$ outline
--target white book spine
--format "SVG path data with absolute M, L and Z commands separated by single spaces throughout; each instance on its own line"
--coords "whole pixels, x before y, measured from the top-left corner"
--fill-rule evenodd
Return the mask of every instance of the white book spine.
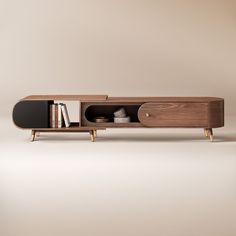
M 68 127 L 70 126 L 70 121 L 68 113 L 67 108 L 65 104 L 63 104 L 62 107 L 62 112 L 65 123 L 65 126 Z
M 62 106 L 61 104 L 58 104 L 58 128 L 62 128 L 62 108 L 61 110 Z
M 55 128 L 55 106 L 57 105 L 53 104 L 50 106 L 52 106 L 52 110 L 51 108 L 52 114 L 52 128 Z

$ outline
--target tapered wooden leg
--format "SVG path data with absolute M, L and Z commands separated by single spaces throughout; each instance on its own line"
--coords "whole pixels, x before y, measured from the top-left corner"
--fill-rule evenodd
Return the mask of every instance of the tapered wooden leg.
M 209 137 L 210 141 L 213 142 L 213 132 L 212 128 L 205 128 L 204 131 L 206 137 Z
M 93 134 L 94 132 L 94 137 L 97 138 L 97 130 L 94 130 Z
M 209 130 L 209 137 L 211 141 L 212 143 L 213 141 L 213 131 L 211 127 Z
M 31 135 L 31 141 L 32 143 L 35 139 L 36 131 L 34 130 L 32 130 Z
M 94 131 L 93 130 L 89 131 L 90 133 L 90 137 L 92 142 L 96 141 L 95 140 L 94 133 Z

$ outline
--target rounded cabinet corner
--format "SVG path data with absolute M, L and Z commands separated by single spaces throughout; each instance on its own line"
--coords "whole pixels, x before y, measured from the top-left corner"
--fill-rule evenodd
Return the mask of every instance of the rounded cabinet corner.
M 40 128 L 48 128 L 49 126 L 49 116 L 50 102 L 45 100 L 46 101 L 42 101 L 36 100 L 38 101 L 28 100 L 23 100 L 16 103 L 13 108 L 12 114 L 12 118 L 13 122 L 17 127 L 25 129 Z
M 208 115 L 208 126 L 212 128 L 216 128 L 223 127 L 224 125 L 224 101 L 223 99 L 221 100 L 213 101 L 209 102 Z
M 20 101 L 16 103 L 13 108 L 12 113 L 12 120 L 15 126 L 19 128 L 25 128 L 23 127 L 22 126 L 21 110 L 21 108 L 24 104 L 23 105 L 24 101 Z

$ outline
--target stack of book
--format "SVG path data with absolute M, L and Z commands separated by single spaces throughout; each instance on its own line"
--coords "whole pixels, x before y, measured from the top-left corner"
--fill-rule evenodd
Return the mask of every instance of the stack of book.
M 70 121 L 66 104 L 60 103 L 55 103 L 50 105 L 50 127 L 52 128 L 56 128 L 69 127 L 70 125 Z

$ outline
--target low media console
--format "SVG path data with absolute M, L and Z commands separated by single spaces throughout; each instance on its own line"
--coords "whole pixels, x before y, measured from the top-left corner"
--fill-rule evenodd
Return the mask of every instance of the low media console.
M 203 128 L 206 136 L 213 142 L 213 128 L 224 127 L 224 99 L 215 97 L 112 97 L 105 95 L 32 95 L 22 99 L 14 106 L 13 113 L 13 120 L 15 125 L 23 129 L 28 129 L 32 130 L 32 141 L 34 141 L 37 133 L 46 132 L 86 132 L 90 133 L 91 140 L 94 141 L 97 135 L 97 130 L 109 128 L 159 128 L 163 127 L 170 128 Z M 54 128 L 50 128 L 50 105 L 57 101 L 78 101 L 78 122 L 71 123 L 70 127 Z M 130 120 L 126 123 L 114 123 L 114 113 L 123 107 Z M 98 117 L 108 118 L 103 122 L 95 122 Z

